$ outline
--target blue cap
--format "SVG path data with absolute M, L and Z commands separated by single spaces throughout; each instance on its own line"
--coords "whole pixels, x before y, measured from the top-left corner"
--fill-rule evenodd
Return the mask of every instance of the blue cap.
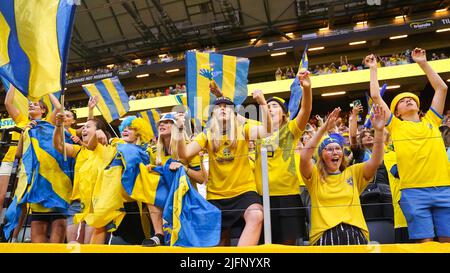
M 167 113 L 163 115 L 157 123 L 159 124 L 162 121 L 170 120 L 171 121 L 174 123 L 176 123 L 175 116 L 175 112 L 169 112 L 171 113 Z
M 327 145 L 331 143 L 335 143 L 339 144 L 340 147 L 343 148 L 345 141 L 344 137 L 341 135 L 337 133 L 332 133 L 321 142 L 318 148 L 318 151 L 319 155 L 321 154 L 323 150 Z

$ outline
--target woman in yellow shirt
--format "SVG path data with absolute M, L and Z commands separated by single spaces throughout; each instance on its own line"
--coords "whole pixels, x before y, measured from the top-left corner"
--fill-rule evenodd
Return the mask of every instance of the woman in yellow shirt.
M 185 168 L 186 173 L 190 179 L 194 182 L 204 183 L 206 179 L 206 172 L 201 168 L 200 159 L 197 155 L 189 162 L 180 160 L 176 150 L 176 144 L 173 137 L 176 135 L 175 117 L 173 111 L 162 116 L 157 125 L 158 127 L 158 138 L 156 148 L 154 152 L 150 148 L 150 165 L 164 165 L 171 158 L 181 161 L 179 162 L 172 162 L 169 167 L 170 170 L 176 170 L 182 167 Z M 155 228 L 155 236 L 149 239 L 145 239 L 142 244 L 144 246 L 151 246 L 164 245 L 164 238 L 162 212 L 163 208 L 151 205 L 149 205 L 149 209 L 157 216 L 152 218 L 153 223 L 156 223 Z M 184 136 L 185 142 L 188 138 L 187 135 Z
M 94 228 L 87 225 L 84 220 L 84 216 L 90 212 L 91 206 L 92 193 L 97 177 L 101 172 L 101 168 L 107 167 L 103 160 L 105 151 L 105 146 L 108 142 L 107 132 L 105 124 L 101 120 L 95 119 L 89 119 L 82 128 L 82 138 L 80 142 L 76 144 L 71 144 L 65 143 L 66 155 L 75 159 L 73 191 L 70 199 L 71 201 L 67 223 L 67 229 L 66 234 L 67 242 L 77 242 L 83 244 L 89 244 Z M 67 124 L 67 114 L 58 113 L 55 118 L 55 128 L 53 138 L 53 144 L 56 150 L 63 154 L 62 137 L 60 127 Z
M 269 113 L 272 119 L 272 130 L 270 136 L 257 141 L 257 145 L 255 171 L 258 193 L 262 196 L 262 176 L 260 150 L 262 146 L 266 147 L 268 151 L 268 179 L 270 196 L 272 240 L 275 244 L 295 245 L 297 240 L 304 237 L 305 227 L 305 212 L 303 203 L 300 197 L 300 182 L 297 173 L 297 167 L 295 157 L 295 149 L 304 130 L 308 121 L 312 106 L 312 99 L 311 82 L 309 76 L 309 72 L 305 71 L 298 74 L 303 91 L 300 110 L 297 116 L 293 120 L 289 120 L 289 114 L 283 98 L 274 97 L 267 99 L 268 103 Z
M 338 134 L 331 134 L 324 137 L 330 129 L 334 128 L 340 112 L 340 108 L 336 108 L 329 116 L 325 123 L 305 146 L 300 155 L 300 170 L 303 180 L 307 187 L 311 198 L 311 216 L 310 245 L 334 245 L 367 244 L 369 239 L 368 229 L 364 219 L 360 203 L 359 196 L 373 177 L 383 158 L 383 141 L 384 115 L 378 106 L 374 106 L 374 115 L 372 122 L 375 133 L 375 138 L 372 157 L 366 162 L 346 167 L 343 150 L 344 141 L 342 136 Z M 318 147 L 318 162 L 314 166 L 311 160 L 316 147 Z
M 267 104 L 262 92 L 258 90 L 253 93 L 253 97 L 260 106 L 262 113 L 263 125 L 250 127 L 248 123 L 243 127 L 238 120 L 233 101 L 225 97 L 218 97 L 214 103 L 210 127 L 195 137 L 194 141 L 186 145 L 181 136 L 184 134 L 184 114 L 176 114 L 178 131 L 176 140 L 179 155 L 181 159 L 188 159 L 198 154 L 203 149 L 207 150 L 209 157 L 209 171 L 207 189 L 207 200 L 217 207 L 222 210 L 222 236 L 220 245 L 230 245 L 230 229 L 243 218 L 246 223 L 238 242 L 238 246 L 257 245 L 261 232 L 263 217 L 261 198 L 257 193 L 255 179 L 248 159 L 249 141 L 264 137 L 271 128 L 271 120 L 267 108 Z
M 387 114 L 386 119 L 386 128 L 390 132 L 397 158 L 398 174 L 400 178 L 400 187 L 401 193 L 400 206 L 407 220 L 409 238 L 421 242 L 432 241 L 437 236 L 440 242 L 450 242 L 450 179 L 449 166 L 444 143 L 439 130 L 442 121 L 448 87 L 441 77 L 436 73 L 427 61 L 425 49 L 415 48 L 411 54 L 413 59 L 425 73 L 431 85 L 435 91 L 430 108 L 422 118 L 419 113 L 420 101 L 415 94 L 407 92 L 398 94 L 392 101 L 389 108 L 380 95 L 377 74 L 377 61 L 373 54 L 367 56 L 364 61 L 370 69 L 370 91 L 373 101 L 381 106 Z

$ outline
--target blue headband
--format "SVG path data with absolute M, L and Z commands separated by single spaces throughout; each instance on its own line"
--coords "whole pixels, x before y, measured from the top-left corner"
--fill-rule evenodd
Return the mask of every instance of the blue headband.
M 322 141 L 318 148 L 318 151 L 319 155 L 321 154 L 323 150 L 328 144 L 335 143 L 339 144 L 339 145 L 342 149 L 344 144 L 344 139 L 342 135 L 336 133 L 332 133 Z

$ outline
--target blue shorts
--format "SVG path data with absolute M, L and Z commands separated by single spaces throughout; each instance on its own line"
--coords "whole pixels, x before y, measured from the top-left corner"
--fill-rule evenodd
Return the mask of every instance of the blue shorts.
M 441 187 L 416 188 L 404 189 L 401 192 L 400 206 L 404 214 L 407 221 L 409 237 L 411 239 L 422 239 L 438 237 L 450 237 L 450 186 L 445 186 Z
M 74 223 L 73 221 L 74 215 L 81 212 L 81 204 L 79 200 L 75 200 L 74 202 L 73 200 L 69 207 L 68 212 L 67 225 L 73 225 Z

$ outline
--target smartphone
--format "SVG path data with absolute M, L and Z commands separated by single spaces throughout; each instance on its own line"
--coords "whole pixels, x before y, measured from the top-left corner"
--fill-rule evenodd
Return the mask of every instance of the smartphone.
M 359 100 L 355 100 L 352 102 L 354 107 L 355 107 L 359 105 L 361 105 L 361 101 Z

